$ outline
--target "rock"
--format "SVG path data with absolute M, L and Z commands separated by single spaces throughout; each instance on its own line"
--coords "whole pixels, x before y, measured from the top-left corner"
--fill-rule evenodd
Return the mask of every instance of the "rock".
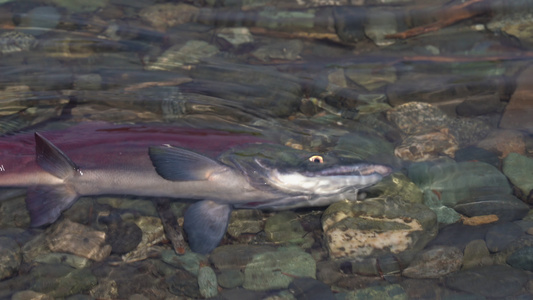
M 494 166 L 499 169 L 500 165 L 500 161 L 497 154 L 481 148 L 474 146 L 468 146 L 470 147 L 461 148 L 455 152 L 455 161 L 459 162 L 472 161 L 477 161 L 487 163 Z
M 457 212 L 470 217 L 478 216 L 493 215 L 497 216 L 498 220 L 505 222 L 519 220 L 526 216 L 529 211 L 529 206 L 514 196 L 509 194 L 494 194 L 490 195 L 486 195 L 474 197 L 467 203 L 462 203 L 458 204 L 453 207 Z
M 503 104 L 500 100 L 500 96 L 496 93 L 488 93 L 490 94 L 473 95 L 475 96 L 468 97 L 461 103 L 456 106 L 456 113 L 460 116 L 468 116 L 468 117 L 488 114 L 497 112 L 501 109 Z
M 365 88 L 366 90 L 371 91 L 381 88 L 389 84 L 393 84 L 397 80 L 396 73 L 396 69 L 392 66 L 387 67 L 380 63 L 378 64 L 357 64 L 356 66 L 350 67 L 345 68 L 344 73 L 346 77 L 355 83 Z
M 254 57 L 262 61 L 267 62 L 275 60 L 283 60 L 292 61 L 296 60 L 301 59 L 300 54 L 304 47 L 303 43 L 299 40 L 289 40 L 287 41 L 279 42 L 266 45 L 260 47 L 252 53 Z
M 166 238 L 161 220 L 159 217 L 151 217 L 141 216 L 134 220 L 135 224 L 141 229 L 142 233 L 142 238 L 140 242 L 137 247 L 137 249 L 147 248 L 163 241 L 167 239 Z
M 507 259 L 507 263 L 511 266 L 515 268 L 524 270 L 529 271 L 533 271 L 533 247 L 523 247 L 512 253 Z
M 435 159 L 442 155 L 446 155 L 453 158 L 459 146 L 454 136 L 450 134 L 448 128 L 442 128 L 440 131 L 432 132 L 420 135 L 412 135 L 403 140 L 401 144 L 397 146 L 394 152 L 396 156 L 404 160 L 413 161 L 423 161 Z
M 54 298 L 43 293 L 38 293 L 30 290 L 27 290 L 14 293 L 10 300 L 53 300 Z
M 35 36 L 37 36 L 47 32 L 53 29 L 58 25 L 61 18 L 61 15 L 55 7 L 51 6 L 42 6 L 31 9 L 25 16 L 22 17 L 19 27 L 25 28 L 23 31 L 28 34 Z
M 198 279 L 194 276 L 188 272 L 179 269 L 171 276 L 166 277 L 165 280 L 168 286 L 169 291 L 173 294 L 180 296 L 186 296 L 192 298 L 198 298 L 202 297 L 200 293 L 198 283 Z
M 487 233 L 485 239 L 488 249 L 492 252 L 499 252 L 507 248 L 512 242 L 517 240 L 525 234 L 522 228 L 515 224 L 511 223 L 504 223 L 502 224 L 498 224 L 490 228 Z
M 460 249 L 454 247 L 444 246 L 440 246 L 420 252 L 406 269 L 402 273 L 403 276 L 411 278 L 440 278 L 460 269 L 463 261 L 463 254 Z
M 22 259 L 21 249 L 16 241 L 10 238 L 6 237 L 0 237 L 0 280 L 2 280 L 13 275 L 18 269 L 21 263 Z
M 30 218 L 28 210 L 26 209 L 26 205 L 24 197 L 16 197 L 14 198 L 0 201 L 0 228 L 16 228 L 14 227 L 24 228 L 28 227 L 30 223 Z
M 367 10 L 366 20 L 364 28 L 365 34 L 370 39 L 378 46 L 382 47 L 391 45 L 395 43 L 395 39 L 386 39 L 385 36 L 389 34 L 393 34 L 397 32 L 397 22 L 396 15 L 394 11 L 387 10 L 383 8 L 377 9 L 371 9 Z
M 273 252 L 267 252 L 254 255 L 251 262 L 246 265 L 244 272 L 245 278 L 243 286 L 245 289 L 261 291 L 282 288 L 287 288 L 294 278 L 301 277 L 308 277 L 315 278 L 316 268 L 316 263 L 312 256 L 297 247 L 294 246 L 290 247 L 282 247 Z
M 439 130 L 448 126 L 451 122 L 449 117 L 437 107 L 427 103 L 419 102 L 410 102 L 398 106 L 392 109 L 387 112 L 387 118 L 403 132 L 408 135 L 417 135 L 424 134 Z
M 304 277 L 294 279 L 289 285 L 288 290 L 293 294 L 296 299 L 315 300 L 336 300 L 335 296 L 328 285 L 315 279 L 311 278 Z
M 78 90 L 93 90 L 97 91 L 102 89 L 102 77 L 98 74 L 78 74 L 74 76 L 74 80 L 73 84 L 75 89 Z
M 379 286 L 366 288 L 355 291 L 349 292 L 344 299 L 347 300 L 378 299 L 403 300 L 407 300 L 408 297 L 404 290 L 400 285 L 396 284 L 390 284 L 392 285 Z
M 436 215 L 424 205 L 416 203 L 409 203 L 396 198 L 373 198 L 360 201 L 343 201 L 332 204 L 322 215 L 322 224 L 331 258 L 341 258 L 345 257 L 356 258 L 388 254 L 397 254 L 407 250 L 420 250 L 437 235 Z
M 332 6 L 333 14 L 335 21 L 335 30 L 340 39 L 345 42 L 350 43 L 355 43 L 364 39 L 365 38 L 364 31 L 364 26 L 366 11 L 363 7 L 352 6 L 348 5 L 349 6 Z
M 192 274 L 197 276 L 199 270 L 202 265 L 207 265 L 207 259 L 205 255 L 200 254 L 192 252 L 187 252 L 183 255 L 178 255 L 172 250 L 164 250 L 161 254 L 162 260 L 166 263 L 177 268 L 183 269 L 187 271 Z
M 51 251 L 56 252 L 66 252 L 91 259 L 97 261 L 101 261 L 111 254 L 111 246 L 105 244 L 105 233 L 100 231 L 93 230 L 92 228 L 66 220 L 65 220 L 51 227 L 48 231 L 47 241 Z
M 496 265 L 492 266 L 487 266 L 465 270 L 454 273 L 447 277 L 445 281 L 447 287 L 476 295 L 480 295 L 491 298 L 504 298 L 514 294 L 522 289 L 528 279 L 528 275 L 524 271 L 515 269 L 504 265 Z
M 39 256 L 34 259 L 34 262 L 37 262 L 51 264 L 65 264 L 71 267 L 78 269 L 82 269 L 89 266 L 92 262 L 87 258 L 78 256 L 70 254 L 62 253 L 49 253 Z
M 31 263 L 35 259 L 40 256 L 51 252 L 47 242 L 47 238 L 45 234 L 42 233 L 37 235 L 32 239 L 24 244 L 22 248 L 23 260 L 26 263 Z
M 379 277 L 395 274 L 399 274 L 408 262 L 404 262 L 403 259 L 398 256 L 392 255 L 390 254 L 377 257 L 373 257 L 361 259 L 357 259 L 354 261 L 347 261 L 342 263 L 340 267 L 343 273 L 350 274 L 357 274 L 365 276 L 381 276 Z
M 99 284 L 92 288 L 90 292 L 90 295 L 96 299 L 115 299 L 119 297 L 117 282 L 113 280 L 109 280 L 103 279 L 105 280 L 100 280 Z
M 488 164 L 480 162 L 462 162 L 458 163 L 448 160 L 444 160 L 434 163 L 419 163 L 409 166 L 408 175 L 424 192 L 425 197 L 431 192 L 437 196 L 440 203 L 445 206 L 449 207 L 453 207 L 458 204 L 473 201 L 479 196 L 493 194 L 510 194 L 511 190 L 507 178 L 494 167 Z
M 308 235 L 306 231 L 303 228 L 300 222 L 297 214 L 291 211 L 282 211 L 268 218 L 265 224 L 265 232 L 269 241 L 278 244 L 292 244 L 301 246 L 303 248 L 310 248 L 314 242 L 312 235 Z
M 142 239 L 143 232 L 134 222 L 128 221 L 123 221 L 120 219 L 115 222 L 108 224 L 108 228 L 106 234 L 106 243 L 112 247 L 112 253 L 119 254 L 124 254 L 129 252 L 133 250 L 138 246 Z
M 253 43 L 254 41 L 253 37 L 247 27 L 237 27 L 235 28 L 221 28 L 219 31 L 218 29 L 216 34 L 218 37 L 223 39 L 230 43 L 235 48 L 239 47 L 245 44 Z
M 399 172 L 396 172 L 386 177 L 379 183 L 371 187 L 365 189 L 366 192 L 370 194 L 383 196 L 384 197 L 392 197 L 396 196 L 399 197 L 405 201 L 413 203 L 423 203 L 423 195 L 419 187 L 412 182 L 408 177 L 403 174 Z
M 204 41 L 191 40 L 182 45 L 175 45 L 166 50 L 161 56 L 159 56 L 155 62 L 150 64 L 145 68 L 148 70 L 162 70 L 171 71 L 186 65 L 197 64 L 203 59 L 216 55 L 219 51 L 217 47 L 211 45 Z
M 235 238 L 239 237 L 242 234 L 255 234 L 263 230 L 264 225 L 263 214 L 260 210 L 247 209 L 245 210 L 232 210 L 231 215 L 227 230 L 228 234 Z
M 312 29 L 314 25 L 315 13 L 316 11 L 312 9 L 292 11 L 280 8 L 275 10 L 265 9 L 261 10 L 257 15 L 257 19 L 255 25 L 258 27 L 281 31 L 287 31 L 289 32 L 301 30 L 308 30 Z
M 88 268 L 82 269 L 73 269 L 64 265 L 52 265 L 44 264 L 36 267 L 31 270 L 30 274 L 32 278 L 31 290 L 41 293 L 44 293 L 55 298 L 64 298 L 75 294 L 88 292 L 91 288 L 97 284 L 97 279 Z
M 158 4 L 147 7 L 143 9 L 139 12 L 139 15 L 144 22 L 148 23 L 156 29 L 162 31 L 166 30 L 167 28 L 193 21 L 198 16 L 200 9 L 194 6 L 182 3 L 177 4 L 171 3 L 166 3 L 164 4 Z
M 528 197 L 531 192 L 533 188 L 533 159 L 527 157 L 519 154 L 514 153 L 510 153 L 503 161 L 502 171 L 517 188 L 519 189 L 523 196 Z
M 344 157 L 369 161 L 391 165 L 397 165 L 397 159 L 394 158 L 394 145 L 374 132 L 367 133 L 363 132 L 351 132 L 341 136 L 333 150 L 336 155 L 340 157 Z
M 469 226 L 459 223 L 448 225 L 441 228 L 437 237 L 432 241 L 428 245 L 428 247 L 432 247 L 440 245 L 457 247 L 462 249 L 471 242 L 475 240 L 484 240 L 487 232 L 494 225 Z
M 525 155 L 526 147 L 523 134 L 521 132 L 512 130 L 496 130 L 498 131 L 493 131 L 484 139 L 478 142 L 477 145 L 479 147 L 498 154 L 500 158 L 504 158 L 511 153 L 515 153 Z
M 51 2 L 58 6 L 66 8 L 70 13 L 86 13 L 95 11 L 99 8 L 106 7 L 109 1 L 110 0 L 96 0 L 92 1 L 74 0 L 52 0 Z
M 530 65 L 516 78 L 517 86 L 507 106 L 506 107 L 499 124 L 500 128 L 508 129 L 521 130 L 531 133 L 533 132 L 533 118 L 530 117 L 533 113 L 533 96 L 532 98 L 533 88 L 529 82 L 533 75 L 533 66 Z
M 333 285 L 339 280 L 344 277 L 344 273 L 341 270 L 338 262 L 329 260 L 319 261 L 317 263 L 317 273 L 316 271 L 317 280 L 329 285 Z
M 465 248 L 464 252 L 462 269 L 469 269 L 477 267 L 485 266 L 493 264 L 492 260 L 490 256 L 490 253 L 484 240 L 478 239 L 480 240 L 474 240 L 468 243 Z
M 269 246 L 238 245 L 223 245 L 214 249 L 209 258 L 211 262 L 217 270 L 236 269 L 243 269 L 246 265 L 252 261 L 253 257 L 259 254 L 275 251 L 276 248 Z
M 19 52 L 28 51 L 34 48 L 37 44 L 37 39 L 32 35 L 17 31 L 8 31 L 0 34 L 0 54 L 4 55 L 12 53 Z
M 198 275 L 198 281 L 199 291 L 201 295 L 205 298 L 209 298 L 214 297 L 218 294 L 218 289 L 217 278 L 215 273 L 212 268 L 207 266 L 203 266 L 199 268 Z
M 217 281 L 220 286 L 226 289 L 230 289 L 235 288 L 241 286 L 244 282 L 244 275 L 240 270 L 228 269 L 226 270 L 222 270 L 218 276 L 217 277 Z

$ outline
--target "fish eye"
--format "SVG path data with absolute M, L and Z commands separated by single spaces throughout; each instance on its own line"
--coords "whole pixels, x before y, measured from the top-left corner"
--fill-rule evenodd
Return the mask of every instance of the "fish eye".
M 314 163 L 318 163 L 320 164 L 324 163 L 323 157 L 318 155 L 314 155 L 314 156 L 309 157 L 309 161 Z

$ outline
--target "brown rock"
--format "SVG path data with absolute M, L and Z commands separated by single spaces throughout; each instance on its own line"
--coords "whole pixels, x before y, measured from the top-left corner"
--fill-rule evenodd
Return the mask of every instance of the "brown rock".
M 186 23 L 194 20 L 199 12 L 199 8 L 191 5 L 181 3 L 179 4 L 168 3 L 164 4 L 159 4 L 148 7 L 142 10 L 139 14 L 142 20 L 152 25 L 156 29 L 163 31 L 168 28 L 177 25 Z
M 523 134 L 520 132 L 512 130 L 499 130 L 490 133 L 485 139 L 479 142 L 477 146 L 481 148 L 485 149 L 489 151 L 498 153 L 500 158 L 504 158 L 510 153 L 516 153 L 524 155 L 526 150 L 526 147 Z
M 425 134 L 407 137 L 395 150 L 394 152 L 396 156 L 404 160 L 413 161 L 423 161 L 435 159 L 442 155 L 446 155 L 453 158 L 458 148 L 458 143 L 453 135 L 449 133 L 448 128 L 444 128 L 439 131 Z
M 523 71 L 517 78 L 517 87 L 507 106 L 500 122 L 500 128 L 524 130 L 529 132 L 533 132 L 533 118 L 531 117 L 533 114 L 533 85 L 531 85 L 531 78 L 533 78 L 533 65 L 531 65 Z

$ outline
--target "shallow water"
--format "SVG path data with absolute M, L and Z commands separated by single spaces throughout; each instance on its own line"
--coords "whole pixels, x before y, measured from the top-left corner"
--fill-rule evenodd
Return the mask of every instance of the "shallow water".
M 99 122 L 97 126 L 166 126 L 220 130 L 229 134 L 242 134 L 326 157 L 330 153 L 341 160 L 356 159 L 392 166 L 396 172 L 365 192 L 367 200 L 316 208 L 283 211 L 235 210 L 222 243 L 210 256 L 174 254 L 168 231 L 165 237 L 160 217 L 182 224 L 187 201 L 153 202 L 150 198 L 118 196 L 82 197 L 50 227 L 31 228 L 23 189 L 0 189 L 0 263 L 0 298 L 26 299 L 30 290 L 60 299 L 111 298 L 150 299 L 219 297 L 223 299 L 285 298 L 290 299 L 385 299 L 453 299 L 531 298 L 533 223 L 530 214 L 533 116 L 530 79 L 533 38 L 533 2 L 527 1 L 470 0 L 465 2 L 404 0 L 392 1 L 192 1 L 180 2 L 107 0 L 89 1 L 5 1 L 0 6 L 0 140 L 0 173 L 5 176 L 11 169 L 17 137 L 36 131 L 54 134 L 71 127 L 67 145 L 84 145 L 87 156 L 103 149 L 79 142 L 90 132 L 71 128 L 78 123 Z M 65 228 L 76 228 L 79 238 L 61 246 L 57 240 L 65 239 Z M 84 253 L 84 243 L 96 245 L 92 254 Z M 214 146 L 212 139 L 197 147 Z M 31 137 L 21 149 L 33 146 Z

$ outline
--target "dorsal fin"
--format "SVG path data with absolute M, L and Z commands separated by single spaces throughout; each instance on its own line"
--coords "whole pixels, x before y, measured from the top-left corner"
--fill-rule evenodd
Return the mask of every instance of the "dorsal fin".
M 159 175 L 168 180 L 175 181 L 186 181 L 207 180 L 211 174 L 224 171 L 227 167 L 203 155 L 181 148 L 166 146 L 159 147 L 149 147 L 149 155 L 156 170 Z
M 78 166 L 62 151 L 39 133 L 35 131 L 36 153 L 36 161 L 39 166 L 51 174 L 61 179 L 65 179 L 69 176 L 81 175 L 81 172 Z

